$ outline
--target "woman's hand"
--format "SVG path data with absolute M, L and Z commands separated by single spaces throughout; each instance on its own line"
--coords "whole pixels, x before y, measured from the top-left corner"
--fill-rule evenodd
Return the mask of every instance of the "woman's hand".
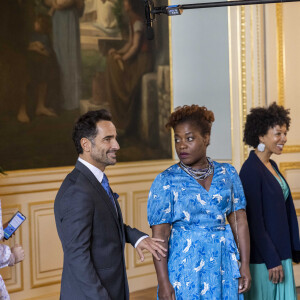
M 241 261 L 241 266 L 240 270 L 241 278 L 239 278 L 239 283 L 238 292 L 243 293 L 249 290 L 251 285 L 251 276 L 249 268 L 250 248 L 250 241 L 249 232 L 246 213 L 244 209 L 240 209 L 235 212 L 231 213 L 228 217 L 228 221 L 230 224 L 237 246 L 239 246 Z
M 110 50 L 109 48 L 108 55 L 112 55 L 112 54 L 116 53 L 116 49 L 112 48 Z
M 9 222 L 8 220 L 7 222 L 3 223 L 3 229 L 4 229 L 8 226 Z
M 282 265 L 280 265 L 268 270 L 269 272 L 269 280 L 275 284 L 282 282 L 283 282 L 284 278 L 284 273 Z
M 15 264 L 16 264 L 24 260 L 25 256 L 25 253 L 23 247 L 19 245 L 15 245 L 15 246 L 11 248 L 11 252 L 14 254 L 15 258 Z
M 158 292 L 158 294 L 159 300 L 176 300 L 175 296 L 175 292 L 173 287 L 169 281 L 168 281 L 164 283 L 159 285 Z
M 36 42 L 31 42 L 28 47 L 29 52 L 30 51 L 34 51 L 37 52 L 42 55 L 47 56 L 49 56 L 49 52 L 47 51 L 42 43 L 38 41 L 34 41 Z
M 244 263 L 244 264 L 241 265 L 240 272 L 241 276 L 239 279 L 238 285 L 239 287 L 239 293 L 244 293 L 248 291 L 250 289 L 251 285 L 251 276 L 250 272 L 249 265 Z
M 115 61 L 116 60 L 121 60 L 122 62 L 122 58 L 121 55 L 115 52 L 115 53 L 112 54 Z

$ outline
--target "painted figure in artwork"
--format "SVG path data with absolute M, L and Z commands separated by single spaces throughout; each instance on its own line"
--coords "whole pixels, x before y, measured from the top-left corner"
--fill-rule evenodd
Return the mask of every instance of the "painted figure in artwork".
M 129 37 L 127 42 L 122 48 L 117 50 L 113 48 L 108 51 L 107 64 L 105 73 L 106 99 L 110 106 L 111 111 L 117 127 L 121 132 L 136 132 L 136 128 L 139 120 L 138 118 L 140 109 L 140 85 L 141 79 L 144 74 L 152 71 L 153 67 L 152 51 L 150 41 L 146 40 L 144 17 L 144 9 L 142 1 L 130 0 L 124 0 L 123 4 L 125 13 L 129 16 Z
M 31 88 L 35 87 L 35 93 L 37 96 L 37 102 L 35 112 L 36 115 L 42 115 L 54 117 L 57 116 L 52 107 L 55 107 L 55 103 L 51 104 L 47 103 L 47 95 L 49 90 L 58 92 L 59 88 L 55 83 L 59 81 L 59 77 L 58 76 L 59 72 L 55 55 L 49 38 L 51 25 L 48 16 L 42 15 L 38 15 L 35 20 L 34 25 L 34 31 L 28 44 L 28 52 L 27 56 L 28 60 L 28 70 L 30 74 L 30 82 Z M 30 121 L 27 111 L 27 97 L 25 97 L 21 103 L 17 117 L 18 121 L 25 123 Z M 47 107 L 48 104 L 51 107 Z
M 85 0 L 85 9 L 84 13 L 87 14 L 94 13 L 94 17 L 92 21 L 92 25 L 97 29 L 99 29 L 106 34 L 110 36 L 114 36 L 119 33 L 120 30 L 118 26 L 118 22 L 114 11 L 118 0 Z
M 63 95 L 62 109 L 69 110 L 77 109 L 79 107 L 79 103 L 81 96 L 81 61 L 80 40 L 79 19 L 82 15 L 84 10 L 84 4 L 83 0 L 47 0 L 46 4 L 51 5 L 50 14 L 52 14 L 53 40 L 54 51 L 55 51 L 60 69 L 61 86 Z

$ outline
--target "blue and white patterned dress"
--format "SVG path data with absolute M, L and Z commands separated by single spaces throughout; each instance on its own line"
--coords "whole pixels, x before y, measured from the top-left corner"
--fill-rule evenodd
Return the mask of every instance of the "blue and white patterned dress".
M 246 203 L 244 194 L 240 179 L 235 169 L 231 165 L 214 162 L 214 173 L 209 193 L 193 178 L 184 171 L 176 164 L 172 166 L 157 176 L 150 189 L 148 203 L 148 221 L 151 226 L 166 223 L 171 224 L 172 228 L 169 243 L 169 250 L 168 265 L 169 279 L 175 290 L 177 300 L 202 300 L 206 299 L 229 300 L 243 299 L 243 295 L 238 295 L 238 280 L 240 276 L 238 264 L 239 255 L 230 226 L 225 224 L 227 216 L 234 210 L 245 209 Z

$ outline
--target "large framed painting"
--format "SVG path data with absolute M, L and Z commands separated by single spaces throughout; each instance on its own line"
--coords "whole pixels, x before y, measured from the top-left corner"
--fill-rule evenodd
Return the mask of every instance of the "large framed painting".
M 0 149 L 0 166 L 7 170 L 42 168 L 73 165 L 77 157 L 71 136 L 73 124 L 80 115 L 88 111 L 104 108 L 110 110 L 117 129 L 120 146 L 118 161 L 134 161 L 172 158 L 170 133 L 163 128 L 170 111 L 170 75 L 168 18 L 161 18 L 160 22 L 154 23 L 154 40 L 148 40 L 145 33 L 144 0 L 2 0 L 0 14 L 0 135 L 2 143 Z M 161 1 L 160 5 L 168 4 Z

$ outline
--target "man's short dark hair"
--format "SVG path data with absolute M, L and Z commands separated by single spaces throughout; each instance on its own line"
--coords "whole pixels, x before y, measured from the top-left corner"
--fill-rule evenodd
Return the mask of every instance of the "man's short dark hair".
M 93 141 L 97 134 L 97 129 L 96 124 L 100 121 L 111 121 L 112 119 L 111 113 L 104 109 L 99 110 L 95 111 L 90 111 L 86 113 L 79 117 L 79 118 L 76 122 L 73 128 L 72 138 L 76 148 L 76 150 L 78 154 L 82 154 L 83 150 L 80 142 L 82 138 L 86 138 L 90 140 L 91 141 Z

